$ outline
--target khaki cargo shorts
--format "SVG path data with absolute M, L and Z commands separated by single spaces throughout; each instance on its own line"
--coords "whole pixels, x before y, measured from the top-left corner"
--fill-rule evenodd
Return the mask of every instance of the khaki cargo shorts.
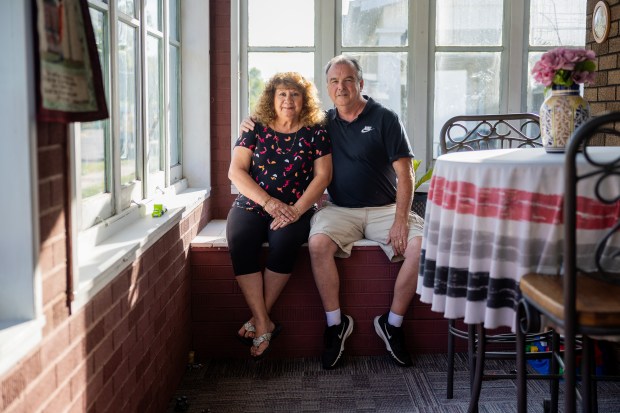
M 327 201 L 324 206 L 315 213 L 311 221 L 310 237 L 316 234 L 324 234 L 328 236 L 340 247 L 334 256 L 344 258 L 350 257 L 354 242 L 363 239 L 371 240 L 378 243 L 390 261 L 395 262 L 405 259 L 402 255 L 395 256 L 391 245 L 387 244 L 388 235 L 393 222 L 396 209 L 396 204 L 378 207 L 350 208 L 337 206 Z M 409 233 L 408 240 L 411 241 L 415 237 L 422 237 L 424 220 L 413 212 L 409 212 Z

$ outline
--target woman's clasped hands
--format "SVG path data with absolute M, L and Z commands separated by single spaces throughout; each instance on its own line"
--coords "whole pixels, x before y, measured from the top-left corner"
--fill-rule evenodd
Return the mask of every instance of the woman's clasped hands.
M 269 198 L 263 208 L 273 219 L 270 225 L 270 229 L 274 230 L 285 227 L 285 226 L 298 220 L 301 214 L 297 207 L 294 205 L 289 205 L 275 198 Z

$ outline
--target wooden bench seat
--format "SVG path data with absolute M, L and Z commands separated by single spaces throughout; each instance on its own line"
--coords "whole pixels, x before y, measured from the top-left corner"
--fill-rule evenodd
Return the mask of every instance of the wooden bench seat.
M 241 345 L 234 336 L 244 321 L 251 317 L 242 294 L 235 280 L 225 237 L 225 220 L 212 220 L 195 238 L 190 246 L 193 346 L 197 357 L 247 357 L 249 350 Z M 347 342 L 347 355 L 373 355 L 385 353 L 384 343 L 375 334 L 372 322 L 374 317 L 388 310 L 391 301 L 394 281 L 401 264 L 389 262 L 377 244 L 368 240 L 363 240 L 355 244 L 350 258 L 336 260 L 341 277 L 341 304 L 344 310 L 355 319 L 354 332 Z M 307 244 L 302 249 L 290 280 L 272 312 L 272 318 L 283 325 L 283 332 L 274 343 L 274 356 L 291 357 L 319 356 L 322 351 L 325 316 L 312 274 Z M 424 353 L 447 352 L 447 322 L 441 314 L 430 311 L 430 305 L 420 303 L 416 296 L 405 318 L 404 324 L 407 343 L 412 353 Z

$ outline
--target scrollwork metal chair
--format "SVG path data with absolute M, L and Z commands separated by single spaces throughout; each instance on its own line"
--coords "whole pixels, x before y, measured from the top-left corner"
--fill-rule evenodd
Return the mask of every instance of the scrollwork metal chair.
M 542 147 L 540 132 L 539 115 L 532 113 L 509 113 L 499 114 L 462 115 L 451 117 L 443 126 L 440 131 L 440 140 L 441 154 L 463 151 L 533 147 Z M 488 376 L 483 373 L 485 358 L 496 359 L 514 359 L 516 355 L 514 349 L 515 336 L 511 333 L 501 334 L 487 334 L 483 326 L 468 325 L 466 330 L 458 327 L 455 320 L 448 320 L 448 359 L 447 398 L 453 398 L 455 347 L 455 338 L 468 340 L 468 362 L 473 401 L 472 406 L 477 406 L 477 402 L 480 392 L 482 379 L 491 379 L 514 378 L 514 374 Z M 542 339 L 537 335 L 531 335 L 526 338 L 529 343 Z M 479 363 L 480 376 L 475 376 L 476 363 Z M 541 353 L 534 357 L 543 359 L 547 355 Z M 489 343 L 492 348 L 486 350 Z
M 613 151 L 595 151 L 594 146 L 604 136 L 620 139 L 620 112 L 612 112 L 594 118 L 585 123 L 573 134 L 565 155 L 565 191 L 563 203 L 564 225 L 563 264 L 555 275 L 533 273 L 524 275 L 520 280 L 521 299 L 518 310 L 517 357 L 518 412 L 526 412 L 527 406 L 525 350 L 524 337 L 528 333 L 541 330 L 541 315 L 546 320 L 545 324 L 564 337 L 564 350 L 555 352 L 554 357 L 563 368 L 565 413 L 576 412 L 576 399 L 581 398 L 583 411 L 597 411 L 596 389 L 598 380 L 610 379 L 610 377 L 594 377 L 593 368 L 592 336 L 599 338 L 612 335 L 620 336 L 620 155 Z M 593 219 L 598 222 L 596 235 L 584 230 L 584 221 L 592 223 Z M 578 188 L 582 191 L 589 188 L 593 189 L 595 201 L 578 195 Z M 577 376 L 577 354 L 580 341 L 582 361 L 580 377 Z M 586 160 L 577 167 L 578 157 Z M 582 384 L 576 390 L 579 377 Z
M 511 113 L 505 114 L 460 115 L 450 118 L 443 126 L 440 132 L 441 154 L 453 152 L 508 148 L 537 147 L 542 147 L 540 135 L 539 115 L 531 113 Z

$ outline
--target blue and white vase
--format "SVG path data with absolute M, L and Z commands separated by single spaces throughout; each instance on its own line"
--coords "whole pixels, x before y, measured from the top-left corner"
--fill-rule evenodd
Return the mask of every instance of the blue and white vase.
M 579 93 L 579 84 L 574 84 L 570 87 L 553 85 L 550 94 L 544 101 L 540 109 L 540 121 L 541 137 L 543 146 L 547 152 L 564 152 L 574 131 L 589 119 L 589 104 Z

